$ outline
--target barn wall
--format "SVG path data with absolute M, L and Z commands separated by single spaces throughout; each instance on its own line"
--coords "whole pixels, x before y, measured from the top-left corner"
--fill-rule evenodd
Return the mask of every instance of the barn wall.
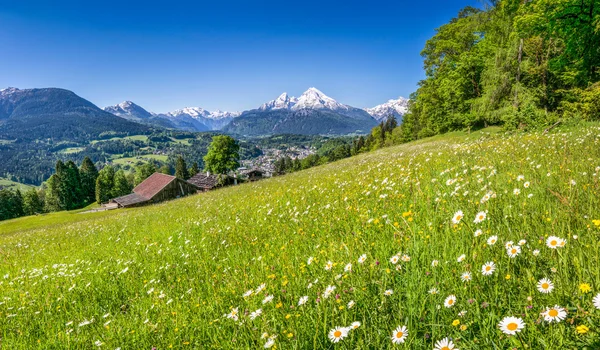
M 185 196 L 196 193 L 198 189 L 194 186 L 180 179 L 176 179 L 163 188 L 162 190 L 153 197 L 151 201 L 154 203 L 177 198 Z

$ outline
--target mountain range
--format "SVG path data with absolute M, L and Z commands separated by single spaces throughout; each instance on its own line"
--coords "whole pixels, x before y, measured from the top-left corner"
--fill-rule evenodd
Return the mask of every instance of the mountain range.
M 28 89 L 7 88 L 0 91 L 0 140 L 16 140 L 23 142 L 45 139 L 50 139 L 54 141 L 67 141 L 91 140 L 109 132 L 120 133 L 144 134 L 150 130 L 147 126 L 117 116 L 101 109 L 70 91 L 56 88 Z
M 219 110 L 211 112 L 199 107 L 189 107 L 166 113 L 156 113 L 150 112 L 130 101 L 126 101 L 117 105 L 105 107 L 105 111 L 134 122 L 150 125 L 189 131 L 199 131 L 222 130 L 230 133 L 250 136 L 283 133 L 306 134 L 334 134 L 365 133 L 378 123 L 392 116 L 400 120 L 408 108 L 408 100 L 401 97 L 371 108 L 363 109 L 342 104 L 312 86 L 299 97 L 293 97 L 285 93 L 273 100 L 266 102 L 256 109 L 242 112 L 224 112 Z

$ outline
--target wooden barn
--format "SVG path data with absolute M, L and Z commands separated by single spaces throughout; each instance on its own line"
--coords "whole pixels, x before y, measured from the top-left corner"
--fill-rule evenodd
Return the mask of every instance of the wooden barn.
M 191 178 L 186 180 L 191 184 L 197 187 L 202 191 L 208 191 L 214 189 L 218 187 L 231 185 L 236 183 L 236 179 L 230 176 L 226 175 L 216 175 L 212 174 L 208 173 L 199 173 L 195 175 Z
M 242 172 L 241 174 L 246 180 L 251 182 L 259 180 L 263 178 L 265 174 L 264 174 L 263 170 L 262 170 L 258 168 L 254 168 Z
M 200 188 L 184 180 L 168 175 L 160 173 L 155 173 L 149 177 L 133 189 L 133 193 L 128 195 L 112 199 L 109 203 L 115 203 L 120 207 L 132 207 L 161 202 L 167 200 L 173 199 L 197 193 Z

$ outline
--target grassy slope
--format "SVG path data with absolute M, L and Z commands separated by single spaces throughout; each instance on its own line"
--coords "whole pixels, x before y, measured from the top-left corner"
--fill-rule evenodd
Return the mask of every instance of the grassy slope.
M 0 187 L 7 188 L 13 190 L 19 189 L 23 192 L 28 190 L 32 187 L 34 187 L 34 186 L 23 184 L 9 180 L 4 178 L 0 178 Z
M 3 346 L 28 349 L 39 340 L 41 348 L 90 348 L 99 340 L 106 348 L 139 349 L 152 348 L 258 348 L 265 343 L 260 334 L 276 335 L 278 348 L 333 348 L 326 335 L 333 326 L 347 326 L 355 320 L 363 324 L 335 347 L 351 349 L 392 347 L 390 334 L 397 325 L 406 325 L 410 333 L 404 348 L 431 349 L 434 341 L 450 335 L 460 349 L 519 348 L 522 342 L 533 348 L 599 348 L 600 311 L 594 310 L 591 300 L 600 288 L 598 230 L 591 220 L 600 218 L 599 185 L 595 167 L 600 166 L 600 127 L 592 125 L 546 135 L 449 135 L 382 150 L 283 177 L 207 193 L 151 207 L 92 214 L 61 213 L 0 223 L 1 283 L 0 326 Z M 503 316 L 522 316 L 527 325 L 519 337 L 506 337 L 495 327 Z M 569 322 L 537 324 L 544 307 L 557 304 L 569 309 Z M 526 240 L 522 254 L 511 260 L 504 251 L 504 242 Z M 548 234 L 568 239 L 567 247 L 553 251 L 543 244 Z M 540 294 L 535 287 L 538 279 L 549 276 L 556 286 L 552 294 Z M 498 270 L 490 277 L 480 275 L 481 264 L 495 260 Z M 411 260 L 395 265 L 388 261 L 397 253 L 410 255 Z M 439 307 L 450 293 L 458 297 L 454 308 Z M 241 314 L 238 323 L 222 316 L 237 306 Z M 458 209 L 467 215 L 459 225 L 451 225 L 450 220 Z M 265 282 L 266 290 L 246 298 L 241 295 Z M 481 210 L 487 211 L 488 220 L 474 225 L 473 217 Z M 323 298 L 322 293 L 327 285 L 336 286 L 335 297 Z M 263 309 L 263 315 L 251 321 L 244 312 Z M 586 335 L 577 335 L 574 327 L 584 324 L 591 329 Z M 583 282 L 591 284 L 592 293 L 583 294 L 577 287 Z M 483 205 L 479 200 L 490 190 L 497 195 Z M 459 276 L 466 271 L 472 272 L 472 282 L 462 282 Z M 486 245 L 487 237 L 498 234 L 499 242 L 493 246 Z M 517 176 L 522 174 L 532 185 L 526 189 Z M 297 307 L 299 297 L 309 296 L 307 305 Z M 261 304 L 266 294 L 275 296 L 271 303 Z M 361 254 L 368 255 L 365 264 L 356 263 Z M 330 272 L 323 268 L 328 260 L 335 264 Z M 466 330 L 450 324 L 457 318 Z M 473 237 L 477 228 L 483 229 L 483 236 Z M 352 263 L 352 272 L 343 272 L 347 263 Z M 346 305 L 351 299 L 357 303 L 351 310 Z M 383 296 L 387 289 L 395 291 L 391 296 Z M 467 255 L 463 262 L 456 262 L 461 254 Z M 440 294 L 427 293 L 434 286 Z M 456 315 L 462 310 L 468 311 L 462 318 Z

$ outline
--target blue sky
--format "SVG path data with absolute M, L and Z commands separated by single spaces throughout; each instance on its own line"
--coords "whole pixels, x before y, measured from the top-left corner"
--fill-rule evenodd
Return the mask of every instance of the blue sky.
M 296 97 L 312 85 L 340 102 L 359 107 L 370 107 L 400 96 L 408 97 L 424 74 L 420 54 L 426 40 L 434 34 L 434 29 L 447 22 L 465 5 L 481 6 L 478 0 L 383 1 L 304 1 L 300 2 L 247 0 L 243 1 L 168 1 L 159 3 L 127 1 L 64 1 L 29 0 L 4 2 L 0 7 L 0 87 L 59 87 L 71 90 L 101 107 L 130 99 L 150 111 L 164 112 L 188 106 L 234 111 L 254 108 L 285 91 Z

